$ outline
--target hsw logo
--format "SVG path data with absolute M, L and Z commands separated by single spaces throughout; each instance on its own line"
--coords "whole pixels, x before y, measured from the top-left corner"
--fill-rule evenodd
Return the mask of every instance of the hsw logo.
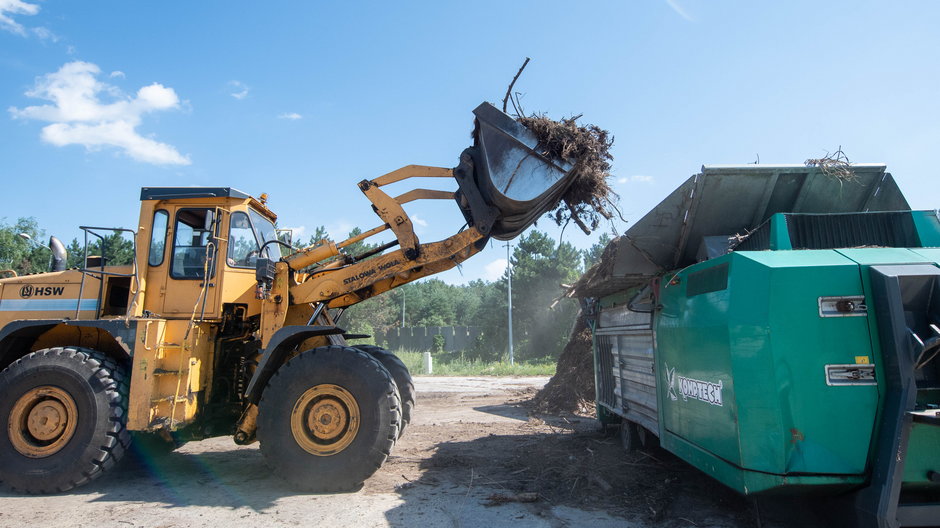
M 22 297 L 57 296 L 64 294 L 64 286 L 58 286 L 34 287 L 30 285 L 24 285 L 20 290 L 20 296 Z

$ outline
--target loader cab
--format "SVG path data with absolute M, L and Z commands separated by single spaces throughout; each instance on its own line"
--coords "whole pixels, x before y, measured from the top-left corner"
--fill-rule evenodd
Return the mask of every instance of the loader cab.
M 230 188 L 167 188 L 149 187 L 142 189 L 138 265 L 141 271 L 144 294 L 142 310 L 170 319 L 184 318 L 209 319 L 221 318 L 225 305 L 239 305 L 244 307 L 249 315 L 260 312 L 260 303 L 254 298 L 255 278 L 255 261 L 260 257 L 280 259 L 278 245 L 265 243 L 276 238 L 274 223 L 277 217 L 260 201 L 240 191 Z

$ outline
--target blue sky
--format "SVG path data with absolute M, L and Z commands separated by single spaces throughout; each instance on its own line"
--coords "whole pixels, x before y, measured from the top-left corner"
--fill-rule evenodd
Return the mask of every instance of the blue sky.
M 842 147 L 853 162 L 886 162 L 914 208 L 939 207 L 932 156 L 940 140 L 940 33 L 940 2 L 767 2 L 700 0 L 449 2 L 69 2 L 62 0 L 0 0 L 0 180 L 3 184 L 1 216 L 10 222 L 33 215 L 48 232 L 67 240 L 80 235 L 76 225 L 129 226 L 136 224 L 140 186 L 228 185 L 256 195 L 266 192 L 282 226 L 305 229 L 304 239 L 319 224 L 340 240 L 354 225 L 366 229 L 379 223 L 355 183 L 412 163 L 452 167 L 469 140 L 473 108 L 483 100 L 498 102 L 525 56 L 533 58 L 516 87 L 525 109 L 558 118 L 578 114 L 615 134 L 614 184 L 627 220 L 636 220 L 704 164 L 799 163 Z M 421 240 L 444 239 L 463 224 L 451 203 L 412 208 Z M 500 275 L 506 250 L 495 244 L 457 270 L 441 275 L 451 283 Z M 581 248 L 596 240 L 571 227 L 564 237 Z M 558 237 L 560 231 L 547 220 L 537 225 Z

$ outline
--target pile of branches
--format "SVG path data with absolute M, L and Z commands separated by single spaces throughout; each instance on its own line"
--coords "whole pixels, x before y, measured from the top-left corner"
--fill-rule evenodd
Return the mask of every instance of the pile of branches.
M 587 235 L 598 227 L 601 217 L 609 220 L 613 217 L 612 210 L 616 209 L 616 201 L 619 197 L 611 188 L 608 182 L 613 157 L 610 152 L 614 139 L 609 132 L 593 124 L 581 126 L 575 122 L 580 116 L 555 121 L 543 115 L 519 116 L 518 121 L 535 134 L 539 141 L 537 149 L 545 157 L 563 160 L 576 160 L 570 173 L 573 180 L 558 207 L 549 215 L 560 226 L 573 220 Z
M 832 154 L 828 153 L 823 157 L 819 158 L 810 158 L 805 161 L 805 165 L 811 167 L 819 167 L 820 171 L 825 175 L 839 179 L 841 181 L 849 181 L 855 179 L 855 175 L 852 168 L 851 163 L 839 145 L 838 150 Z
M 580 115 L 557 121 L 542 115 L 526 115 L 517 99 L 519 94 L 512 95 L 513 86 L 530 60 L 526 59 L 510 84 L 503 101 L 503 111 L 507 112 L 507 103 L 512 102 L 517 120 L 538 138 L 537 152 L 546 158 L 560 160 L 565 162 L 574 161 L 574 168 L 569 172 L 573 181 L 556 209 L 548 214 L 560 227 L 573 220 L 587 235 L 598 227 L 601 217 L 609 220 L 613 217 L 612 210 L 619 212 L 616 205 L 619 197 L 608 184 L 613 156 L 609 153 L 615 138 L 607 131 L 593 124 L 577 125 Z
M 577 320 L 571 333 L 567 344 L 558 361 L 555 374 L 549 381 L 532 399 L 533 409 L 539 412 L 558 413 L 566 412 L 573 413 L 592 413 L 595 396 L 594 371 L 591 331 L 587 324 L 583 314 L 579 313 Z

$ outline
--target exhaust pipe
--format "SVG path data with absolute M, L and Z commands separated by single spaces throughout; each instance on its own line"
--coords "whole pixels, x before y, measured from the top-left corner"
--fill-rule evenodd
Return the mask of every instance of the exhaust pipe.
M 51 236 L 49 240 L 49 246 L 48 246 L 52 253 L 52 258 L 49 271 L 54 272 L 64 271 L 66 269 L 67 261 L 67 252 L 63 243 L 54 236 Z

